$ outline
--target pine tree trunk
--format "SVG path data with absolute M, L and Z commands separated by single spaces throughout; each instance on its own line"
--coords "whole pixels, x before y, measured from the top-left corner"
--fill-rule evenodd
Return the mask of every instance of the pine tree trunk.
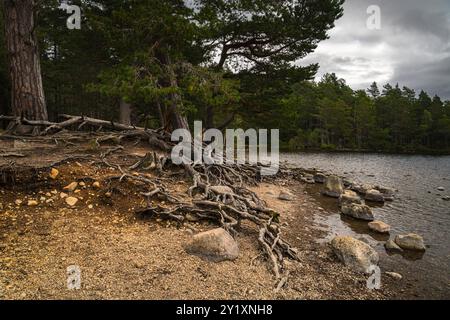
M 9 56 L 11 85 L 11 107 L 12 111 L 15 116 L 22 116 L 30 120 L 47 120 L 48 118 L 41 74 L 41 70 L 38 47 L 35 32 L 35 16 L 34 11 L 36 4 L 36 0 L 4 0 L 4 8 L 6 39 L 6 43 Z
M 183 103 L 180 94 L 175 92 L 170 94 L 170 100 L 167 104 L 163 110 L 164 114 L 165 129 L 170 132 L 179 129 L 185 129 L 189 130 L 189 125 L 186 117 L 180 111 L 183 107 Z M 176 75 L 172 67 L 172 64 L 169 56 L 167 53 L 163 53 L 161 58 L 161 62 L 167 67 L 167 71 L 168 81 L 167 86 L 173 88 L 178 88 L 178 83 Z
M 128 103 L 121 99 L 120 104 L 120 123 L 127 125 L 131 125 L 131 116 L 132 108 L 130 103 Z

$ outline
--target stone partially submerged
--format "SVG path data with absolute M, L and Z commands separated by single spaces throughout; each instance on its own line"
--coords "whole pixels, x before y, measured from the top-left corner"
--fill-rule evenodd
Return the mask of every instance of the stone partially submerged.
M 323 189 L 322 194 L 329 197 L 338 198 L 344 193 L 344 188 L 343 184 L 342 179 L 336 176 L 332 175 L 327 178 L 325 182 L 324 191 Z
M 227 231 L 222 228 L 216 229 L 194 235 L 191 241 L 186 247 L 186 251 L 191 254 L 198 255 L 216 262 L 218 262 L 237 259 L 239 255 L 239 249 L 238 245 L 231 235 Z
M 395 239 L 395 243 L 401 248 L 405 250 L 420 251 L 426 251 L 426 247 L 424 241 L 424 240 L 420 235 L 414 234 L 410 233 L 412 234 L 404 235 L 398 235 Z
M 331 243 L 331 246 L 334 252 L 341 262 L 342 262 L 348 267 L 355 271 L 364 273 L 369 275 L 371 266 L 378 265 L 379 261 L 379 256 L 377 252 L 369 245 L 363 242 L 348 236 L 342 237 L 340 236 L 333 239 Z
M 373 221 L 368 224 L 369 228 L 373 231 L 379 233 L 385 234 L 389 234 L 391 230 L 391 226 L 381 221 Z
M 374 221 L 374 216 L 372 210 L 369 206 L 353 203 L 348 203 L 341 206 L 341 212 L 345 215 L 359 220 L 370 221 Z
M 394 189 L 386 187 L 381 186 L 377 186 L 373 189 L 377 190 L 383 195 L 384 201 L 394 201 L 396 191 Z
M 384 203 L 385 201 L 385 199 L 382 193 L 379 191 L 375 189 L 370 189 L 372 190 L 368 190 L 365 195 L 365 200 L 373 202 Z
M 327 178 L 327 176 L 325 174 L 321 173 L 316 173 L 313 178 L 314 178 L 315 183 L 322 184 L 324 184 Z
M 388 252 L 396 253 L 400 253 L 403 252 L 403 249 L 398 246 L 395 242 L 394 240 L 389 240 L 385 243 L 385 247 Z
M 357 193 L 351 190 L 345 190 L 343 194 L 340 196 L 339 201 L 340 205 L 342 206 L 348 204 L 356 203 L 357 204 L 362 204 L 362 200 L 358 195 Z

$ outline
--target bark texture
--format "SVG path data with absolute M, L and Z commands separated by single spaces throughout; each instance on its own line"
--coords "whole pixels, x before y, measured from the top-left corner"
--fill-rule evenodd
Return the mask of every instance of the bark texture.
M 14 115 L 20 117 L 24 117 L 30 120 L 47 120 L 48 118 L 42 80 L 38 47 L 35 32 L 35 12 L 36 0 L 4 0 L 5 29 L 6 42 L 10 65 L 11 91 L 11 108 Z

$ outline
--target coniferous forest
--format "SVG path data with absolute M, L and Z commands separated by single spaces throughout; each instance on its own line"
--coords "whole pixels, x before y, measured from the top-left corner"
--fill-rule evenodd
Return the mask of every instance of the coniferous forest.
M 47 111 L 27 116 L 54 119 L 60 114 L 80 114 L 129 124 L 171 128 L 186 127 L 195 120 L 203 120 L 205 127 L 222 129 L 226 127 L 257 128 L 279 128 L 284 150 L 348 150 L 419 153 L 448 153 L 450 149 L 450 102 L 422 91 L 417 92 L 400 84 L 374 84 L 366 90 L 353 90 L 336 74 L 327 74 L 319 81 L 313 81 L 320 65 L 302 65 L 302 59 L 316 48 L 343 13 L 343 0 L 307 1 L 308 10 L 300 11 L 303 6 L 271 1 L 194 1 L 190 4 L 181 0 L 157 1 L 72 1 L 82 7 L 81 30 L 69 30 L 66 25 L 67 14 L 58 8 L 60 1 L 47 0 L 34 3 L 33 14 L 35 48 L 39 54 L 45 101 L 38 104 Z M 8 15 L 2 11 L 0 41 L 0 114 L 24 115 L 12 100 L 14 89 L 8 65 L 7 35 L 11 35 L 12 24 L 7 21 Z M 8 10 L 7 0 L 0 10 Z M 246 19 L 249 11 L 256 18 Z

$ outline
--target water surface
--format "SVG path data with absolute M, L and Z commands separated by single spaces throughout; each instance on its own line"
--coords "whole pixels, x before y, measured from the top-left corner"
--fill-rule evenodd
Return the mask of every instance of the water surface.
M 298 154 L 282 154 L 281 159 L 293 165 L 305 168 L 314 168 L 337 174 L 359 183 L 390 187 L 398 190 L 395 201 L 379 207 L 374 208 L 376 219 L 384 221 L 392 226 L 391 236 L 413 232 L 423 235 L 429 250 L 424 254 L 388 255 L 384 249 L 384 243 L 390 237 L 372 234 L 365 223 L 342 217 L 339 213 L 336 200 L 322 198 L 319 186 L 312 186 L 308 188 L 320 205 L 325 209 L 325 213 L 316 217 L 316 223 L 326 229 L 328 236 L 324 241 L 328 241 L 336 235 L 349 235 L 365 239 L 381 253 L 381 268 L 385 271 L 395 271 L 401 273 L 410 284 L 414 286 L 419 298 L 450 298 L 450 203 L 441 199 L 445 196 L 450 196 L 450 156 L 416 156 L 346 153 L 302 153 Z M 439 186 L 445 188 L 444 192 L 438 190 Z

